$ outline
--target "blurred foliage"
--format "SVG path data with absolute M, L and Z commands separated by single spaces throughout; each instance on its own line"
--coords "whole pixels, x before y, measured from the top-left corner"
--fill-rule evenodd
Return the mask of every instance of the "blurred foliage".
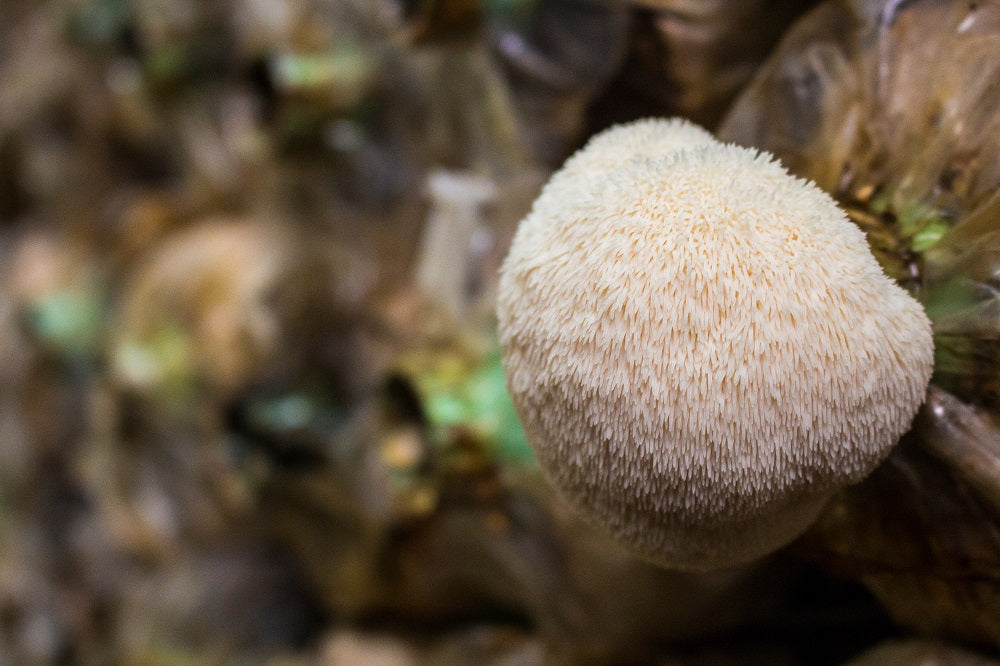
M 412 378 L 435 440 L 441 445 L 449 440 L 449 431 L 455 428 L 466 428 L 489 447 L 497 460 L 507 463 L 534 463 L 534 454 L 528 444 L 505 385 L 505 379 L 498 348 L 494 347 L 484 356 L 471 362 L 450 349 L 436 356 L 421 354 L 402 361 L 402 373 Z
M 807 3 L 560 0 L 155 0 L 8 0 L 0 4 L 0 527 L 0 663 L 364 663 L 382 657 L 400 663 L 830 663 L 867 647 L 893 630 L 867 594 L 782 558 L 703 578 L 660 571 L 626 555 L 567 512 L 542 481 L 507 393 L 494 337 L 492 307 L 496 272 L 511 237 L 549 171 L 593 130 L 640 114 L 682 114 L 712 126 Z M 801 150 L 764 132 L 755 139 L 839 195 L 900 281 L 920 279 L 942 343 L 938 370 L 962 396 L 988 396 L 995 381 L 993 335 L 964 336 L 994 306 L 986 291 L 996 203 L 970 195 L 990 189 L 983 160 L 955 156 L 928 181 L 937 138 L 912 168 L 902 153 L 838 191 L 840 134 L 828 132 Z M 767 126 L 799 130 L 819 114 L 816 100 L 778 95 Z M 902 90 L 936 90 L 942 100 L 989 95 L 988 77 L 948 76 L 929 87 L 908 79 Z M 992 127 L 989 106 L 962 114 L 967 128 Z M 831 155 L 833 167 L 809 171 L 814 155 Z M 926 133 L 913 131 L 901 141 L 912 149 Z M 987 145 L 965 129 L 961 146 Z M 984 243 L 958 243 L 961 228 Z M 923 51 L 907 41 L 898 58 Z

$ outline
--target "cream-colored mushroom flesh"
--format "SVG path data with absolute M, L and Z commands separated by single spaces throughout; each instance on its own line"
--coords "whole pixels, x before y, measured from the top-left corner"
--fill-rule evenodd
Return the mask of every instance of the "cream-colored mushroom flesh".
M 588 163 L 586 151 L 597 145 L 605 153 L 584 176 L 558 172 L 521 224 L 502 268 L 498 300 L 499 331 L 508 385 L 524 427 L 548 478 L 575 508 L 641 556 L 667 567 L 704 570 L 745 562 L 785 545 L 810 524 L 833 492 L 870 474 L 909 426 L 923 399 L 931 372 L 933 351 L 930 323 L 919 304 L 884 274 L 859 231 L 824 191 L 790 175 L 769 154 L 707 140 L 665 149 L 659 155 L 637 148 L 626 126 L 616 128 L 622 153 L 610 160 L 611 143 L 595 139 L 566 165 L 574 170 Z
M 584 148 L 574 153 L 551 179 L 547 187 L 551 188 L 565 180 L 590 177 L 604 173 L 636 157 L 659 157 L 681 149 L 716 143 L 714 137 L 706 130 L 688 121 L 677 118 L 666 119 L 650 118 L 612 127 L 592 137 Z

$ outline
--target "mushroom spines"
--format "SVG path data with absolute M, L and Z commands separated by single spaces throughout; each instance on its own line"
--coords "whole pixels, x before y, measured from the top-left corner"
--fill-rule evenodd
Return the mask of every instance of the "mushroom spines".
M 929 380 L 932 351 L 929 322 L 918 304 L 883 274 L 860 232 L 819 188 L 789 175 L 771 156 L 735 146 L 704 142 L 657 157 L 634 155 L 603 172 L 594 172 L 578 190 L 568 179 L 557 189 L 572 202 L 544 193 L 520 227 L 502 271 L 498 307 L 501 341 L 511 394 L 544 470 L 570 502 L 643 555 L 680 568 L 702 568 L 749 559 L 784 544 L 804 529 L 832 491 L 869 473 L 908 427 Z
M 664 119 L 658 118 L 648 118 L 628 123 L 614 125 L 590 138 L 583 148 L 569 158 L 561 170 L 580 172 L 614 168 L 635 157 L 661 157 L 672 152 L 697 146 L 715 144 L 715 139 L 711 134 L 697 125 L 679 118 Z
M 586 187 L 585 183 L 590 178 L 599 178 L 616 168 L 634 159 L 666 156 L 678 151 L 716 143 L 712 135 L 702 128 L 686 120 L 675 118 L 670 119 L 648 118 L 629 123 L 614 125 L 591 137 L 583 147 L 568 158 L 564 164 L 547 182 L 538 200 L 542 202 L 549 198 L 563 199 Z

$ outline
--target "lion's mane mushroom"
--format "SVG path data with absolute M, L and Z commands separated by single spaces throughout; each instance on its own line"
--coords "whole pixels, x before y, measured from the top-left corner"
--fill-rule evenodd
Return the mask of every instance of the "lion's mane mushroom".
M 908 428 L 929 384 L 933 351 L 930 324 L 919 304 L 884 274 L 868 248 L 864 235 L 817 186 L 791 176 L 768 154 L 711 141 L 651 158 L 641 150 L 588 177 L 560 184 L 557 196 L 544 193 L 521 223 L 501 272 L 498 314 L 504 364 L 515 405 L 545 473 L 574 507 L 643 557 L 677 569 L 710 569 L 744 562 L 780 548 L 808 527 L 833 492 L 868 475 Z

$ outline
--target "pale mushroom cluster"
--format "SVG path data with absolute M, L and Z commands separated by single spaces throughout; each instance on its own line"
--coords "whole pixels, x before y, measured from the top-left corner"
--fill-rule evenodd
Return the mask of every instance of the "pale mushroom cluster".
M 883 273 L 861 233 L 823 190 L 791 175 L 768 153 L 717 142 L 707 132 L 681 120 L 648 120 L 615 127 L 593 138 L 554 175 L 519 228 L 502 269 L 498 300 L 499 331 L 508 385 L 524 427 L 547 476 L 571 505 L 641 556 L 668 567 L 704 570 L 745 562 L 779 548 L 802 533 L 837 489 L 862 479 L 878 465 L 910 425 L 930 380 L 933 351 L 930 323 L 919 304 Z

